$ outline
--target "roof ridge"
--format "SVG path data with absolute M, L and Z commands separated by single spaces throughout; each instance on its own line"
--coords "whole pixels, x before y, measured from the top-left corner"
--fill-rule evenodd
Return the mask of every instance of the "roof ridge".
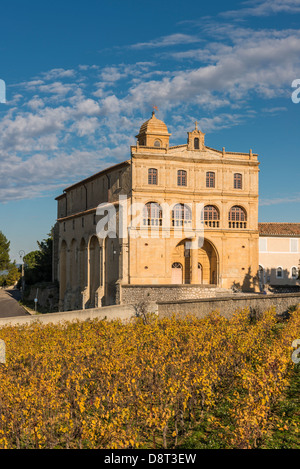
M 257 222 L 260 224 L 279 224 L 292 225 L 292 224 L 296 225 L 300 225 L 300 222 Z

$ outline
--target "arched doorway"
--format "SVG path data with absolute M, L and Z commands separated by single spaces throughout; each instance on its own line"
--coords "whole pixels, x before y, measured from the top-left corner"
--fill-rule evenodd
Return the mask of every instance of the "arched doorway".
M 76 241 L 74 238 L 71 243 L 70 249 L 70 253 L 69 274 L 69 282 L 70 282 L 69 286 L 71 290 L 75 290 L 77 286 L 77 248 Z
M 89 304 L 91 308 L 97 306 L 96 295 L 97 291 L 101 284 L 101 260 L 100 247 L 98 239 L 96 236 L 93 236 L 90 241 L 89 246 Z
M 105 306 L 116 304 L 116 299 L 117 287 L 116 283 L 119 279 L 120 248 L 119 241 L 117 237 L 110 238 L 106 236 L 105 243 Z
M 67 245 L 65 240 L 63 240 L 61 244 L 60 253 L 60 259 L 59 266 L 60 270 L 59 281 L 60 281 L 59 296 L 60 301 L 63 301 L 65 295 L 67 283 L 67 267 L 66 263 L 67 255 Z
M 172 284 L 182 284 L 183 278 L 183 273 L 182 264 L 177 262 L 174 262 L 172 265 Z
M 177 263 L 182 266 L 182 283 L 186 284 L 190 284 L 193 278 L 193 283 L 204 284 L 211 284 L 218 285 L 218 255 L 216 249 L 209 240 L 205 239 L 201 248 L 195 249 L 191 247 L 191 239 L 184 239 L 177 244 L 173 253 L 171 261 L 172 261 L 172 284 L 173 280 L 173 265 Z M 192 256 L 196 255 L 197 259 L 193 258 L 196 262 L 192 262 Z M 192 268 L 197 269 L 192 276 Z M 177 274 L 179 278 L 179 273 L 177 273 Z
M 217 252 L 215 248 L 211 242 L 205 239 L 203 245 L 198 251 L 198 261 L 202 267 L 202 284 L 218 284 L 218 261 Z
M 85 240 L 82 238 L 80 245 L 79 252 L 79 280 L 80 290 L 82 291 L 86 288 L 87 284 L 87 250 Z

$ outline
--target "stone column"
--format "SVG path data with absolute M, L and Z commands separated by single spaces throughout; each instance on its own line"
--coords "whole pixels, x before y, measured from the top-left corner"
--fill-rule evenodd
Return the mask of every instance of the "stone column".
M 197 238 L 196 238 L 191 241 L 190 257 L 191 272 L 190 283 L 193 284 L 197 284 L 199 283 L 198 274 L 198 245 Z

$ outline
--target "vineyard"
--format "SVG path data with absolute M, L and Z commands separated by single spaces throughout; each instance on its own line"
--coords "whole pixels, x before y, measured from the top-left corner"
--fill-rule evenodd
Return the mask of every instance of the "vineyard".
M 300 428 L 299 407 L 295 409 L 292 419 L 278 410 L 299 368 L 292 360 L 292 342 L 300 336 L 300 309 L 293 312 L 288 320 L 278 321 L 274 310 L 267 311 L 257 319 L 251 318 L 247 309 L 235 313 L 231 319 L 226 319 L 216 312 L 202 319 L 191 316 L 183 319 L 150 317 L 146 322 L 137 318 L 126 324 L 116 321 L 96 320 L 45 325 L 38 323 L 21 326 L 5 326 L 0 329 L 0 338 L 6 343 L 6 363 L 0 365 L 0 448 L 16 449 L 21 448 L 95 448 L 124 449 L 180 448 L 189 447 L 239 449 L 266 448 L 274 436 L 281 432 L 292 435 L 290 446 L 300 448 Z

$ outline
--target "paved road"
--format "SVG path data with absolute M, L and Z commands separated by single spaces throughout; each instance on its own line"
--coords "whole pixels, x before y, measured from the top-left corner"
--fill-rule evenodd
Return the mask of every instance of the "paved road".
M 0 318 L 29 315 L 29 313 L 17 302 L 20 298 L 20 294 L 19 290 L 9 289 L 5 290 L 0 288 Z

